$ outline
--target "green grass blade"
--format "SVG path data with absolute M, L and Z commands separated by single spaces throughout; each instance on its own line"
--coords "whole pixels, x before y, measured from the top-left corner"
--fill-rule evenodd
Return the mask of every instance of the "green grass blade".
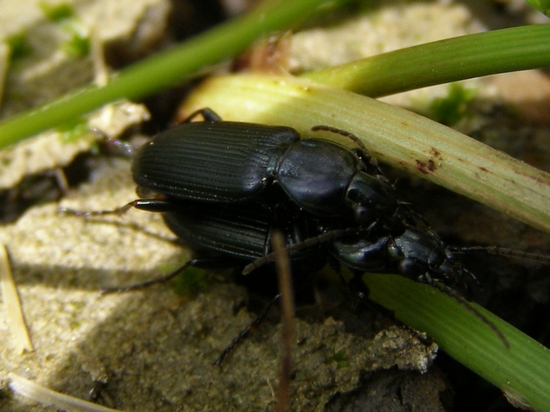
M 365 274 L 363 280 L 370 290 L 369 299 L 393 311 L 397 319 L 409 326 L 426 333 L 448 354 L 501 389 L 507 396 L 517 402 L 531 407 L 539 411 L 550 411 L 550 350 L 546 348 L 509 324 L 472 302 L 472 306 L 491 322 L 505 337 L 509 344 L 508 349 L 495 332 L 470 310 L 452 298 L 430 286 L 417 283 L 397 275 Z
M 532 25 L 463 36 L 415 46 L 371 57 L 340 66 L 304 74 L 303 77 L 325 84 L 353 91 L 373 97 L 377 97 L 433 85 L 499 73 L 545 67 L 550 66 L 550 25 Z
M 448 188 L 510 215 L 535 227 L 550 232 L 550 175 L 510 157 L 452 129 L 401 108 L 385 104 L 361 95 L 296 78 L 251 75 L 212 78 L 188 100 L 188 109 L 192 110 L 208 106 L 215 110 L 226 120 L 251 121 L 268 124 L 280 124 L 292 126 L 306 136 L 312 136 L 311 127 L 318 124 L 330 125 L 355 134 L 362 140 L 378 160 Z
M 10 145 L 20 139 L 74 119 L 104 104 L 121 98 L 138 99 L 159 90 L 182 82 L 206 67 L 230 57 L 242 51 L 256 39 L 275 30 L 284 29 L 308 15 L 327 0 L 315 0 L 273 1 L 264 4 L 248 15 L 221 25 L 192 39 L 177 47 L 160 53 L 123 70 L 104 87 L 91 87 L 74 93 L 35 110 L 29 111 L 0 123 L 0 148 Z

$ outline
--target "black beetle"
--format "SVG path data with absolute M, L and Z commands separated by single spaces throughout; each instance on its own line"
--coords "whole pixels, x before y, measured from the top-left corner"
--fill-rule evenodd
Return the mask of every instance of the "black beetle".
M 160 133 L 140 148 L 133 162 L 132 169 L 133 178 L 139 186 L 149 191 L 163 195 L 169 200 L 188 200 L 219 203 L 247 203 L 253 201 L 268 207 L 282 203 L 288 198 L 300 208 L 316 216 L 347 217 L 351 213 L 359 224 L 371 223 L 380 216 L 391 216 L 397 208 L 397 199 L 394 189 L 378 171 L 377 164 L 367 161 L 370 157 L 360 150 L 349 150 L 335 143 L 321 139 L 301 139 L 297 131 L 288 127 L 223 121 L 209 109 L 202 109 L 191 115 L 184 123 Z M 204 122 L 189 122 L 200 114 L 204 117 Z M 321 126 L 321 130 L 335 130 Z M 280 195 L 281 188 L 285 195 Z

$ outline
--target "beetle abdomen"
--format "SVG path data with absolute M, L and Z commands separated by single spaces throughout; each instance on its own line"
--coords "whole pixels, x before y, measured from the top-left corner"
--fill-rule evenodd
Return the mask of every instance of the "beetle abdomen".
M 160 134 L 144 145 L 138 152 L 132 168 L 133 177 L 138 185 L 173 198 L 219 202 L 242 202 L 258 195 L 272 180 L 268 172 L 269 162 L 274 156 L 278 156 L 292 143 L 300 138 L 296 131 L 286 127 L 268 126 L 245 123 L 221 122 L 212 122 L 207 125 L 200 123 L 186 123 L 175 127 Z
M 184 208 L 181 213 L 173 212 L 164 214 L 164 219 L 167 225 L 178 237 L 184 244 L 198 252 L 217 253 L 234 258 L 249 260 L 254 260 L 263 256 L 269 246 L 269 236 L 271 228 L 270 215 L 263 208 L 248 207 L 244 210 L 239 206 L 225 206 L 213 205 L 209 207 L 202 204 L 193 209 Z

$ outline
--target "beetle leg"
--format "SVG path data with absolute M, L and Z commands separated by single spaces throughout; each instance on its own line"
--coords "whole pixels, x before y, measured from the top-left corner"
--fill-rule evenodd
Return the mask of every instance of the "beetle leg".
M 363 231 L 359 228 L 348 228 L 344 229 L 335 229 L 319 235 L 305 239 L 298 243 L 289 246 L 285 249 L 290 255 L 304 249 L 314 247 L 331 241 L 335 239 L 349 235 L 353 235 Z M 277 259 L 277 252 L 271 252 L 245 266 L 242 272 L 242 275 L 247 275 L 264 265 L 274 261 Z
M 144 282 L 127 286 L 108 288 L 101 289 L 99 293 L 102 295 L 115 292 L 119 293 L 143 289 L 155 284 L 162 283 L 166 282 L 176 276 L 182 271 L 188 267 L 193 265 L 194 260 L 192 260 L 187 262 L 183 265 L 179 267 L 175 270 L 164 276 L 155 278 Z
M 177 211 L 182 209 L 181 205 L 168 200 L 156 199 L 142 199 L 144 198 L 135 200 L 128 205 L 137 209 L 152 212 L 156 212 L 160 213 Z
M 256 317 L 247 327 L 242 330 L 222 352 L 218 358 L 214 361 L 213 366 L 220 366 L 227 355 L 248 335 L 251 331 L 259 326 L 264 320 L 274 304 L 280 299 L 281 295 L 279 294 L 274 297 L 264 309 L 261 314 Z
M 105 210 L 85 211 L 62 207 L 58 211 L 62 213 L 85 217 L 111 215 L 122 215 L 132 208 L 145 211 L 161 213 L 177 211 L 182 209 L 181 205 L 167 200 L 157 199 L 137 199 L 135 200 L 124 205 L 124 206 L 109 210 Z
M 105 210 L 89 211 L 73 209 L 64 207 L 60 207 L 58 210 L 60 213 L 73 215 L 76 216 L 82 216 L 86 218 L 93 216 L 113 215 L 114 214 L 119 215 L 119 216 L 123 214 L 133 207 L 135 201 L 128 203 L 124 206 L 109 210 Z
M 115 292 L 120 293 L 144 289 L 153 285 L 166 282 L 170 280 L 175 277 L 184 270 L 189 267 L 205 267 L 210 265 L 212 259 L 206 258 L 195 258 L 188 261 L 171 272 L 166 275 L 150 279 L 144 282 L 125 286 L 101 289 L 99 293 L 102 295 Z
M 495 246 L 474 246 L 466 247 L 448 246 L 448 248 L 451 252 L 468 254 L 469 253 L 477 253 L 507 257 L 544 263 L 546 264 L 550 263 L 550 256 L 516 250 Z
M 217 122 L 222 121 L 221 117 L 212 110 L 209 108 L 203 108 L 197 110 L 190 115 L 184 120 L 180 123 L 188 123 L 192 121 L 192 120 L 200 115 L 202 115 L 203 119 L 206 121 L 213 122 Z

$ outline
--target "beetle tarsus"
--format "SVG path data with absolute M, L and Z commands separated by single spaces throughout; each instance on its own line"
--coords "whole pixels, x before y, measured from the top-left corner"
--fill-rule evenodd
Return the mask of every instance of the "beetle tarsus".
M 194 266 L 195 260 L 190 260 L 176 269 L 166 275 L 148 280 L 144 282 L 121 287 L 106 288 L 99 290 L 99 295 L 103 295 L 113 293 L 122 293 L 126 292 L 139 290 L 147 288 L 153 285 L 167 282 L 175 277 L 189 266 Z
M 269 313 L 274 304 L 278 302 L 281 296 L 280 294 L 277 294 L 268 304 L 263 310 L 246 328 L 242 329 L 238 335 L 233 339 L 231 343 L 227 346 L 213 363 L 213 366 L 221 366 L 224 360 L 229 353 L 232 352 L 235 347 L 253 330 L 259 327 L 260 325 L 265 319 Z

